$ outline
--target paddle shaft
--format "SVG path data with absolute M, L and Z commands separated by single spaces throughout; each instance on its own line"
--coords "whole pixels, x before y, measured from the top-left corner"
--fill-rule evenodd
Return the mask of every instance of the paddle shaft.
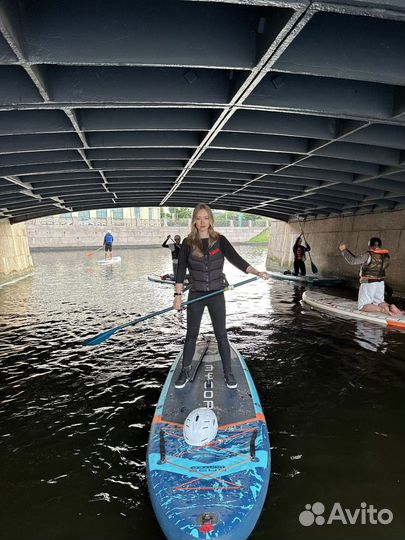
M 303 229 L 303 228 L 299 219 L 299 216 L 297 216 L 298 223 L 299 223 L 302 235 L 303 238 L 306 244 L 307 244 L 307 243 Z M 309 251 L 308 254 L 310 255 Z
M 105 341 L 115 333 L 128 327 L 133 326 L 147 320 L 174 310 L 174 306 L 171 306 L 148 314 L 104 332 L 93 338 L 84 341 L 83 345 L 97 345 Z M 251 282 L 252 282 L 258 279 L 256 276 L 240 282 L 234 285 L 231 285 L 220 290 L 212 292 L 201 297 L 182 303 L 181 306 L 183 308 L 194 303 L 211 297 Z
M 104 247 L 102 246 L 97 249 L 91 252 L 89 252 L 85 255 L 90 256 L 92 255 Z
M 181 306 L 183 308 L 187 306 L 200 301 L 222 293 L 239 286 L 246 284 L 255 280 L 257 280 L 257 276 L 244 281 L 217 291 L 213 291 L 213 292 L 198 298 L 182 303 Z M 161 310 L 151 313 L 117 327 L 117 329 L 123 329 L 127 327 L 132 326 L 149 319 L 160 315 L 168 312 L 174 310 L 174 306 L 170 306 Z

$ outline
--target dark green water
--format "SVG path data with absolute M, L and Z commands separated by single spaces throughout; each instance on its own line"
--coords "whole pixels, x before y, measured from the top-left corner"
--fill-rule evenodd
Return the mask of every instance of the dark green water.
M 173 289 L 146 281 L 147 274 L 169 272 L 170 260 L 164 249 L 116 251 L 122 258 L 122 264 L 105 268 L 88 259 L 83 252 L 33 254 L 36 270 L 32 277 L 0 290 L 0 538 L 32 540 L 123 540 L 164 539 L 149 502 L 145 473 L 145 456 L 150 422 L 169 367 L 182 346 L 185 333 L 185 316 L 170 314 L 115 336 L 104 345 L 90 349 L 80 346 L 81 340 L 105 329 L 171 304 Z M 227 293 L 228 326 L 230 338 L 244 356 L 262 399 L 272 442 L 273 473 L 264 511 L 251 540 L 337 539 L 404 539 L 404 333 L 358 322 L 351 322 L 303 309 L 300 300 L 303 289 L 284 282 L 256 283 Z M 317 502 L 325 504 L 325 517 L 336 501 L 353 512 L 362 502 L 392 511 L 394 518 L 390 525 L 341 524 L 302 526 L 297 518 L 307 505 Z M 265 248 L 240 245 L 239 252 L 258 268 L 264 268 Z M 238 282 L 241 273 L 229 266 L 227 273 L 230 282 Z M 204 316 L 202 332 L 210 332 L 209 318 Z

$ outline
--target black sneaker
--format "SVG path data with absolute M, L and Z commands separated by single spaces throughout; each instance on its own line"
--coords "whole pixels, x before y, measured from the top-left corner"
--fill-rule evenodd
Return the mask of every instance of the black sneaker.
M 185 368 L 182 368 L 178 377 L 175 383 L 175 388 L 180 389 L 184 387 L 187 383 L 189 379 L 189 369 Z
M 237 388 L 237 383 L 235 378 L 232 372 L 227 372 L 229 373 L 225 373 L 225 377 L 226 385 L 228 388 L 233 389 Z

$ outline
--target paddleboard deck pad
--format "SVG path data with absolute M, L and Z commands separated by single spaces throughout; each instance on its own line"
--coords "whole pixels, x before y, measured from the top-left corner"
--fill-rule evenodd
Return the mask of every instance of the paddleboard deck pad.
M 121 257 L 119 256 L 115 256 L 117 257 L 113 257 L 110 259 L 101 259 L 96 262 L 99 264 L 113 264 L 121 262 Z
M 305 291 L 302 297 L 302 301 L 306 304 L 318 310 L 353 319 L 367 321 L 371 323 L 403 329 L 405 329 L 405 317 L 387 315 L 377 312 L 367 312 L 359 311 L 357 305 L 357 301 L 350 300 L 320 293 L 315 291 Z
M 341 278 L 337 277 L 323 277 L 309 274 L 305 276 L 296 276 L 292 274 L 285 274 L 281 272 L 276 272 L 270 271 L 269 273 L 272 278 L 280 280 L 296 282 L 317 286 L 322 287 L 320 286 L 330 287 L 342 285 L 345 281 Z
M 180 390 L 173 387 L 181 368 L 182 354 L 178 355 L 170 371 L 158 402 L 150 433 L 147 454 L 147 475 L 149 491 L 156 516 L 168 540 L 201 539 L 222 539 L 243 540 L 248 538 L 261 513 L 270 479 L 271 461 L 269 437 L 264 415 L 256 389 L 244 360 L 238 351 L 231 345 L 232 369 L 238 384 L 237 389 L 227 389 L 225 382 L 217 344 L 215 340 L 197 344 L 191 370 L 193 381 Z M 216 413 L 219 427 L 216 438 L 204 447 L 188 446 L 183 436 L 183 424 L 190 411 L 200 407 L 209 407 Z

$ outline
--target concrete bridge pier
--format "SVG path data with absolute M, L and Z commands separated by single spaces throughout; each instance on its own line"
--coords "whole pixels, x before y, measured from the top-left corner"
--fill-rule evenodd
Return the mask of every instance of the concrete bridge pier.
M 6 282 L 10 279 L 31 271 L 33 268 L 33 264 L 28 243 L 26 228 L 25 223 L 11 224 L 8 219 L 0 221 L 0 283 Z
M 350 250 L 357 255 L 366 251 L 369 238 L 373 236 L 381 237 L 384 248 L 389 250 L 391 257 L 390 265 L 387 271 L 387 283 L 394 289 L 394 293 L 399 296 L 405 296 L 405 258 L 404 254 L 405 240 L 404 234 L 405 220 L 405 210 L 399 210 L 375 214 L 330 218 L 322 220 L 314 220 L 301 223 L 306 238 L 311 247 L 311 254 L 320 274 L 332 276 L 341 276 L 354 285 L 358 283 L 359 267 L 347 264 L 338 249 L 340 243 L 345 242 Z M 292 248 L 297 236 L 301 233 L 300 225 L 296 220 L 287 223 L 280 221 L 273 221 L 271 228 L 271 237 L 267 259 L 267 268 L 276 271 L 292 269 L 293 263 L 293 255 Z M 307 259 L 307 271 L 310 271 L 310 261 Z

